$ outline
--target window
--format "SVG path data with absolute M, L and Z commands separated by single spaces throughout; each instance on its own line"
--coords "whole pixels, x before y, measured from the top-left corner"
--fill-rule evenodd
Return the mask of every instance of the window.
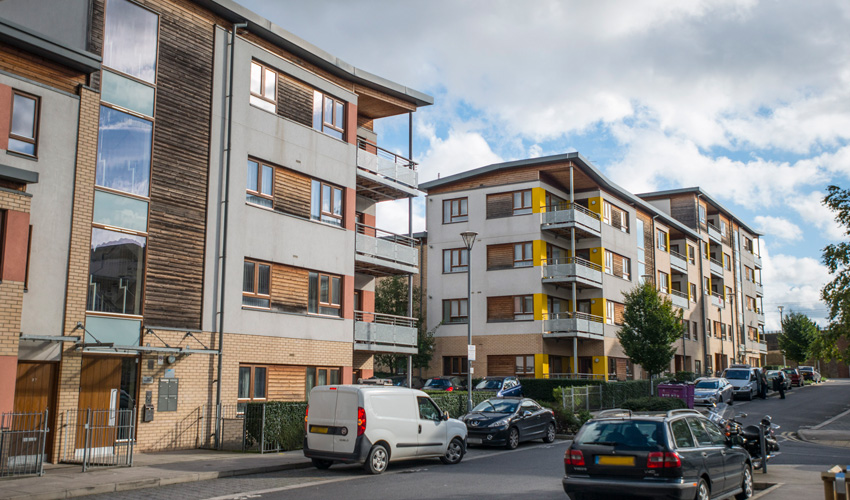
M 306 393 L 309 397 L 309 392 L 313 387 L 329 385 L 336 385 L 340 383 L 340 369 L 333 367 L 306 367 L 305 381 Z
M 308 272 L 308 313 L 323 315 L 327 315 L 341 317 L 341 277 L 317 272 Z
M 443 319 L 444 323 L 468 323 L 468 303 L 467 299 L 449 299 L 447 300 L 443 300 Z
M 689 283 L 690 293 L 690 300 L 695 303 L 697 300 L 697 291 L 696 284 L 692 283 Z
M 445 356 L 443 359 L 443 364 L 444 368 L 443 373 L 445 375 L 466 375 L 468 362 L 466 356 Z
M 274 71 L 252 60 L 251 67 L 250 97 L 249 100 L 250 104 L 272 113 L 276 113 L 276 103 L 277 73 Z
M 2 272 L 3 264 L 3 252 L 5 244 L 4 243 L 5 239 L 4 234 L 4 229 L 6 217 L 6 210 L 0 210 L 0 272 Z
M 443 205 L 443 223 L 445 224 L 459 222 L 464 222 L 468 221 L 468 202 L 467 198 L 457 198 L 459 199 L 444 200 Z
M 605 264 L 604 269 L 606 274 L 613 274 L 613 255 L 615 255 L 611 252 L 606 250 L 605 253 Z
M 523 215 L 532 213 L 532 190 L 524 190 L 513 193 L 513 215 Z
M 611 206 L 609 203 L 605 202 L 603 204 L 603 222 L 606 224 L 610 225 L 611 223 Z
M 533 295 L 526 295 L 522 296 L 514 296 L 514 320 L 517 321 L 533 320 Z
M 698 323 L 694 321 L 691 322 L 692 335 L 692 339 L 695 341 L 699 340 L 698 339 Z M 699 370 L 697 370 L 697 373 L 699 373 Z
M 630 280 L 630 259 L 609 251 L 605 249 L 605 273 L 619 277 L 623 279 Z
M 660 250 L 664 251 L 668 251 L 667 240 L 667 233 L 660 229 L 656 229 L 656 247 Z
M 238 400 L 265 400 L 267 396 L 268 367 L 264 366 L 239 365 L 238 390 Z
M 246 198 L 249 203 L 271 208 L 273 205 L 272 191 L 273 187 L 274 167 L 257 162 L 253 160 L 248 160 L 247 169 L 247 191 Z
M 441 421 L 442 419 L 442 414 L 431 399 L 427 397 L 417 397 L 418 407 L 420 419 L 424 420 Z
M 636 219 L 637 233 L 636 235 L 637 239 L 638 272 L 638 277 L 641 283 L 644 283 L 646 279 L 645 246 L 644 221 L 639 218 Z
M 727 271 L 731 271 L 731 258 L 729 254 L 724 253 L 723 255 L 724 261 L 724 266 Z
M 705 428 L 698 419 L 694 418 L 686 418 L 688 425 L 697 441 L 699 447 L 712 446 L 713 444 L 711 436 L 706 432 Z
M 145 197 L 149 196 L 149 184 L 153 129 L 153 122 L 101 105 L 99 121 L 99 137 L 97 150 L 96 185 L 114 190 Z
M 725 236 L 727 232 L 727 225 L 725 220 L 721 219 L 720 220 L 720 231 L 722 236 Z
M 628 213 L 606 201 L 603 201 L 603 221 L 607 224 L 619 229 L 624 232 L 628 232 Z
M 704 291 L 705 295 L 710 295 L 711 293 L 710 278 L 708 277 L 704 277 Z
M 680 419 L 672 422 L 671 427 L 677 449 L 690 448 L 694 448 L 694 440 L 688 425 L 684 419 Z
M 514 267 L 516 268 L 533 266 L 532 247 L 533 246 L 531 242 L 526 242 L 524 243 L 518 243 L 514 245 Z
M 700 374 L 702 373 L 701 362 L 700 360 L 695 360 L 695 374 Z
M 106 17 L 104 38 L 108 43 L 104 43 L 103 56 L 103 65 L 116 70 L 148 83 L 154 83 L 156 74 L 158 26 L 158 15 L 126 0 L 106 0 Z
M 606 323 L 613 325 L 615 316 L 615 309 L 613 301 L 606 301 Z
M 725 291 L 726 295 L 724 296 L 724 300 L 728 301 L 732 301 L 734 296 L 733 293 L 732 288 L 727 286 L 726 288 L 725 286 Z
M 534 374 L 534 355 L 521 355 L 515 357 L 515 372 L 517 375 Z
M 465 248 L 460 248 L 458 249 L 448 249 L 443 251 L 443 273 L 453 273 L 468 272 L 468 250 Z
M 706 223 L 706 210 L 705 206 L 701 205 L 700 204 L 698 209 L 699 215 L 699 222 L 703 225 L 707 224 Z
M 756 301 L 753 297 L 747 296 L 746 297 L 746 307 L 748 311 L 757 311 Z
M 749 266 L 744 266 L 746 280 L 750 282 L 755 282 L 755 277 L 753 268 L 747 267 Z
M 313 112 L 313 128 L 338 139 L 343 140 L 345 131 L 345 103 L 330 96 L 324 94 L 318 91 L 314 91 Z
M 39 98 L 15 91 L 14 90 L 12 102 L 12 114 L 10 132 L 8 144 L 8 150 L 35 157 L 37 153 L 37 144 L 39 109 Z
M 695 247 L 691 245 L 687 245 L 688 253 L 688 259 L 690 264 L 695 264 Z
M 146 237 L 98 228 L 93 228 L 91 243 L 89 289 L 87 297 L 87 310 L 108 313 L 141 315 Z
M 343 209 L 344 205 L 342 189 L 338 187 L 315 180 L 311 180 L 311 219 L 342 227 L 343 222 Z
M 744 249 L 748 251 L 750 253 L 754 253 L 753 240 L 745 236 L 743 237 L 744 243 Z
M 563 264 L 568 263 L 568 253 L 566 249 L 548 243 L 546 244 L 547 258 L 547 265 Z
M 669 294 L 668 279 L 669 275 L 662 271 L 658 271 L 659 281 L 658 285 L 659 289 L 662 293 Z
M 266 308 L 270 308 L 270 277 L 271 265 L 249 260 L 245 260 L 243 271 L 243 294 L 242 305 L 249 307 Z

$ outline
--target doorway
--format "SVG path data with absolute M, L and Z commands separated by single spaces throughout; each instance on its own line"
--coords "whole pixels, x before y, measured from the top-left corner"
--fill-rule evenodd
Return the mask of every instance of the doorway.
M 57 410 L 56 405 L 56 378 L 58 371 L 58 363 L 52 362 L 35 362 L 18 360 L 17 369 L 13 411 L 17 413 L 43 413 L 46 409 L 48 413 L 48 431 L 46 439 L 44 453 L 45 457 L 51 457 L 53 450 L 53 440 Z
M 134 426 L 129 420 L 136 405 L 136 395 L 138 380 L 138 356 L 100 356 L 83 356 L 80 380 L 80 389 L 78 407 L 77 423 L 84 422 L 89 409 L 92 413 L 93 424 L 103 429 L 94 436 L 96 442 L 89 443 L 91 447 L 112 446 L 116 440 L 128 440 L 134 438 L 131 434 Z M 78 432 L 76 437 L 77 449 L 83 448 L 85 443 L 85 434 Z

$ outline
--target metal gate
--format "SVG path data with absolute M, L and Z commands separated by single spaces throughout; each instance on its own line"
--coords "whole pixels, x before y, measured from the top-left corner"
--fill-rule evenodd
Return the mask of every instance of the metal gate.
M 62 428 L 62 454 L 61 461 L 69 463 L 81 463 L 84 472 L 93 467 L 132 466 L 135 438 L 136 408 L 129 409 L 112 409 L 102 410 L 98 409 L 72 410 L 65 412 Z
M 27 475 L 43 475 L 43 467 L 45 447 L 48 430 L 48 410 L 40 413 L 5 413 L 0 418 L 0 477 Z

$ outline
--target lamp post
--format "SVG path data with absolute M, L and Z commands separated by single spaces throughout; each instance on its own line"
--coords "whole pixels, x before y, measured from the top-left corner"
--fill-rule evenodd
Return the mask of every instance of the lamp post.
M 784 306 L 780 305 L 778 309 L 780 313 L 780 332 L 784 334 L 784 318 L 783 314 Z M 787 364 L 787 363 L 784 351 L 783 352 L 783 368 L 788 365 Z
M 472 406 L 472 372 L 471 359 L 469 358 L 472 348 L 471 319 L 471 251 L 478 233 L 471 231 L 465 231 L 460 233 L 467 251 L 467 275 L 468 279 L 467 288 L 467 315 L 468 347 L 467 365 L 468 379 L 467 384 L 468 394 L 468 412 L 471 412 Z

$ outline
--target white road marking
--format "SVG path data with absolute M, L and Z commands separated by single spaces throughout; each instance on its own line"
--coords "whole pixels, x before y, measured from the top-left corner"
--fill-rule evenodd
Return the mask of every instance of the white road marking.
M 812 430 L 816 430 L 821 428 L 831 423 L 840 418 L 849 414 L 850 414 L 850 410 L 847 410 L 815 426 L 811 427 Z

